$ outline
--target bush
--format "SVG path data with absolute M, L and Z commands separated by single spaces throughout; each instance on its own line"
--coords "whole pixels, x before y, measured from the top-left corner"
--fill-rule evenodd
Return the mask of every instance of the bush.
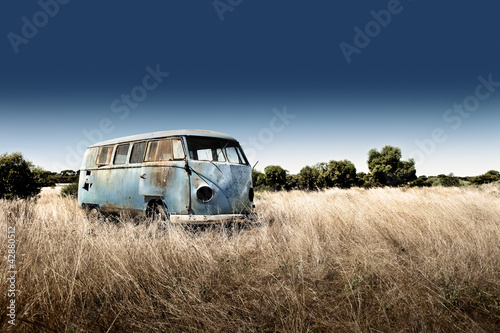
M 31 197 L 37 195 L 40 191 L 40 186 L 32 169 L 32 164 L 24 159 L 21 153 L 16 152 L 9 155 L 5 154 L 0 156 L 0 198 L 11 199 Z
M 411 187 L 428 187 L 432 186 L 432 184 L 428 179 L 426 176 L 421 176 L 415 180 L 410 182 L 409 185 Z
M 495 182 L 500 180 L 500 173 L 495 170 L 491 170 L 486 173 L 482 175 L 474 177 L 471 179 L 471 183 L 475 185 L 479 185 L 484 184 Z
M 77 198 L 78 196 L 78 183 L 72 183 L 72 184 L 65 186 L 61 191 L 61 196 L 64 197 L 70 196 L 71 197 Z
M 444 178 L 440 178 L 441 182 L 441 185 L 447 187 L 456 187 L 460 186 L 460 180 L 456 177 L 450 176 L 448 176 Z

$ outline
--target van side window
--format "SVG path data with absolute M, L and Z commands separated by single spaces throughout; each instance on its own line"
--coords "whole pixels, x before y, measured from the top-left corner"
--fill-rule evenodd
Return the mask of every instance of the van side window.
M 149 142 L 146 153 L 145 162 L 159 161 L 170 160 L 172 159 L 172 151 L 171 142 L 168 138 L 163 140 Z
M 113 164 L 118 165 L 125 164 L 130 144 L 121 144 L 123 145 L 118 145 L 115 155 Z
M 154 141 L 150 141 L 148 144 L 144 161 L 146 162 L 159 161 L 164 161 L 173 160 L 184 159 L 185 156 L 181 139 L 164 139 L 162 140 Z
M 183 148 L 182 141 L 179 139 L 172 139 L 173 151 L 173 158 L 177 160 L 178 159 L 183 159 L 185 158 L 185 154 Z
M 170 139 L 164 139 L 166 140 L 162 140 L 158 141 L 158 147 L 157 156 L 156 160 L 159 161 L 171 160 L 173 159 L 172 148 L 172 144 Z
M 133 144 L 130 160 L 130 163 L 141 163 L 143 159 L 144 153 L 146 146 L 146 142 L 137 142 Z
M 99 152 L 97 159 L 97 165 L 106 165 L 110 163 L 111 157 L 113 150 L 113 146 L 102 146 L 104 147 L 100 147 Z
M 85 167 L 91 167 L 96 165 L 97 163 L 97 158 L 99 150 L 99 148 L 89 148 L 86 153 L 85 163 Z
M 151 141 L 153 142 L 149 142 L 148 145 L 146 155 L 144 161 L 147 162 L 155 161 L 157 156 L 158 142 L 159 141 Z

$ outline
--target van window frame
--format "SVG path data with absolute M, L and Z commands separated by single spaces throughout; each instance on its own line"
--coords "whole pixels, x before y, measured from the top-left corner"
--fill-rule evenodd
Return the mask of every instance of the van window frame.
M 124 143 L 120 143 L 116 144 L 116 147 L 115 147 L 112 159 L 112 165 L 122 166 L 128 164 L 129 156 L 129 155 L 131 151 L 131 143 L 129 142 L 122 142 Z M 116 160 L 118 149 L 120 146 L 124 146 L 126 145 L 128 146 L 127 150 L 127 154 L 125 155 L 125 159 L 123 163 L 116 163 Z
M 132 147 L 131 147 L 127 161 L 128 161 L 128 164 L 133 165 L 141 164 L 144 163 L 144 159 L 147 147 L 148 141 L 149 140 L 143 140 L 139 141 L 131 142 Z M 133 150 L 136 144 L 141 144 L 139 143 L 144 143 L 145 145 L 145 147 L 141 157 L 140 162 L 131 162 L 131 161 Z
M 188 154 L 185 156 L 189 156 L 189 160 L 200 162 L 219 163 L 223 164 L 246 165 L 250 165 L 246 156 L 239 142 L 235 140 L 231 140 L 223 138 L 217 137 L 194 136 L 186 137 L 186 141 L 185 143 Z M 216 148 L 218 149 L 217 156 L 221 153 L 224 159 L 223 161 L 219 160 L 202 160 L 193 158 L 189 152 L 190 147 L 189 146 L 189 140 L 191 137 L 198 138 L 207 138 L 217 140 L 219 144 L 220 148 Z M 229 160 L 226 151 L 228 143 L 237 144 L 231 147 L 236 148 L 236 153 L 241 161 L 243 163 L 231 162 Z
M 188 155 L 187 156 L 186 145 L 182 137 L 170 137 L 171 141 L 173 140 L 177 140 L 180 142 L 183 152 L 184 157 L 182 158 L 173 158 L 173 160 L 174 161 L 179 161 L 186 160 Z M 173 141 L 172 143 L 172 156 L 174 157 L 175 156 L 174 152 Z
M 96 161 L 95 165 L 99 167 L 107 166 L 111 165 L 116 148 L 116 144 L 114 145 L 110 145 L 100 146 L 97 154 Z M 101 156 L 102 150 L 105 148 L 111 148 L 111 153 L 108 154 L 108 158 L 106 162 L 107 163 L 100 163 L 99 161 Z
M 141 163 L 155 163 L 181 161 L 185 160 L 187 155 L 186 153 L 186 149 L 184 140 L 180 137 L 164 137 L 162 138 L 157 138 L 149 140 L 146 140 L 146 148 L 144 152 L 143 158 L 143 162 Z M 148 161 L 146 161 L 146 155 L 147 157 L 149 147 L 151 143 L 156 142 L 162 141 L 164 140 L 169 140 L 170 142 L 171 151 L 172 155 L 172 159 L 162 160 L 157 159 Z M 172 140 L 176 140 L 180 141 L 183 151 L 184 157 L 182 158 L 174 158 L 173 144 Z

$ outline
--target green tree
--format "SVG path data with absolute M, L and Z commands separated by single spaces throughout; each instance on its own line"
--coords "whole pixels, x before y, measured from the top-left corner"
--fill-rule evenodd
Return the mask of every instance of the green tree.
M 298 185 L 300 189 L 307 190 L 312 190 L 318 187 L 318 181 L 320 173 L 319 169 L 315 167 L 306 166 L 301 169 L 298 175 Z
M 281 167 L 279 166 L 271 165 L 266 167 L 265 167 L 264 171 L 265 173 L 266 185 L 276 191 L 280 190 L 285 189 L 286 183 L 286 179 L 287 171 Z
M 379 152 L 375 149 L 371 149 L 368 154 L 368 166 L 370 171 L 374 178 L 375 183 L 378 185 L 397 186 L 405 184 L 416 179 L 415 161 L 411 159 L 407 161 L 401 161 L 402 154 L 399 147 L 386 146 Z
M 327 188 L 329 186 L 327 178 L 325 175 L 327 171 L 328 165 L 329 164 L 325 162 L 321 162 L 314 165 L 313 168 L 317 170 L 318 174 L 316 182 L 316 187 L 319 189 Z
M 254 169 L 253 171 L 252 169 L 252 180 L 253 186 L 255 189 L 260 187 L 265 186 L 265 174 L 261 172 Z
M 42 168 L 38 166 L 32 166 L 31 169 L 34 175 L 36 181 L 40 187 L 48 187 L 55 186 L 56 184 L 54 176 L 57 174 L 54 172 L 47 171 Z
M 285 188 L 287 191 L 297 189 L 299 188 L 299 176 L 295 174 L 287 174 L 286 177 L 286 183 Z
M 372 174 L 369 173 L 367 174 L 363 172 L 358 172 L 356 175 L 356 185 L 360 187 L 367 188 L 371 188 L 377 185 Z
M 349 188 L 356 185 L 357 178 L 356 177 L 356 169 L 353 163 L 347 160 L 339 161 L 331 160 L 328 164 L 322 165 L 322 169 L 320 175 L 320 182 L 326 187 L 332 187 Z
M 21 153 L 16 152 L 9 155 L 7 154 L 0 155 L 0 198 L 12 199 L 17 198 L 27 198 L 35 195 L 40 192 L 40 186 L 32 169 L 32 164 L 24 159 Z

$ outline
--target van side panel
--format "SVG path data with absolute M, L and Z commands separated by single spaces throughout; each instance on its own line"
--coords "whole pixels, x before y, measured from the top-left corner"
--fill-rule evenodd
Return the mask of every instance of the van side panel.
M 112 213 L 128 212 L 132 215 L 136 215 L 145 209 L 144 199 L 138 195 L 138 187 L 140 167 L 134 166 L 108 166 L 95 170 L 96 176 L 96 190 L 95 197 L 102 211 Z
M 189 181 L 187 172 L 184 167 L 186 162 L 183 160 L 179 161 L 167 161 L 161 162 L 143 163 L 141 170 L 141 176 L 139 182 L 139 195 L 145 198 L 161 198 L 165 203 L 170 214 L 188 214 L 189 200 Z
M 97 158 L 98 148 L 88 148 L 85 153 L 80 170 L 79 186 L 78 191 L 78 201 L 79 205 L 93 203 L 91 200 L 91 193 L 93 186 L 94 180 L 93 182 L 94 175 L 91 170 L 95 168 L 95 162 Z

